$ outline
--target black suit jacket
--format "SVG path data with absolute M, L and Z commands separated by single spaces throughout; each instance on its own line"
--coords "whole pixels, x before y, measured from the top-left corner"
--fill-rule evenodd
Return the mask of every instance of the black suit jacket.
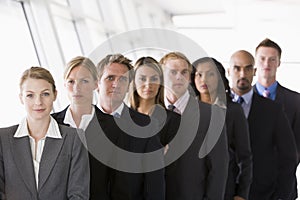
M 174 139 L 169 144 L 170 148 L 166 156 L 166 161 L 178 152 L 183 150 L 183 155 L 173 163 L 166 167 L 166 200 L 201 200 L 205 199 L 220 200 L 224 198 L 225 188 L 228 169 L 228 151 L 226 133 L 223 125 L 221 128 L 221 133 L 207 132 L 210 130 L 210 126 L 214 126 L 214 122 L 210 120 L 212 110 L 213 110 L 211 105 L 203 103 L 190 97 L 189 101 L 183 113 L 182 113 L 180 126 Z M 210 149 L 211 136 L 213 138 L 214 134 L 220 135 L 211 151 Z M 203 149 L 206 149 L 208 154 L 205 157 L 199 156 L 199 151 L 203 153 Z M 191 144 L 186 150 L 185 148 L 186 144 Z M 214 107 L 216 112 L 221 111 L 216 107 Z M 200 109 L 200 113 L 199 115 L 198 109 Z M 210 137 L 207 140 L 206 136 Z
M 297 147 L 298 157 L 298 162 L 299 164 L 300 154 L 300 94 L 296 92 L 284 87 L 278 83 L 276 94 L 275 101 L 283 106 L 283 109 L 288 119 L 293 130 L 294 135 Z M 254 91 L 257 92 L 257 89 L 254 85 Z
M 86 131 L 87 145 L 89 149 L 91 170 L 91 199 L 97 199 L 124 200 L 164 200 L 165 194 L 164 169 L 158 169 L 158 170 L 145 173 L 134 173 L 123 171 L 110 167 L 105 166 L 114 163 L 116 164 L 110 166 L 122 165 L 119 154 L 114 148 L 109 148 L 104 141 L 105 138 L 98 137 L 100 131 L 116 146 L 126 151 L 137 153 L 145 153 L 154 151 L 163 147 L 162 146 L 157 135 L 150 137 L 146 137 L 149 134 L 146 127 L 144 132 L 140 134 L 144 134 L 145 138 L 140 138 L 127 134 L 129 130 L 134 130 L 131 123 L 127 123 L 130 119 L 137 126 L 141 127 L 149 125 L 150 119 L 148 116 L 141 114 L 125 106 L 119 119 L 113 117 L 113 116 L 103 113 L 100 109 L 95 106 L 95 114 L 98 124 L 91 129 L 88 127 Z M 162 155 L 156 159 L 163 161 L 163 155 Z M 135 164 L 136 162 L 129 160 L 127 162 Z M 103 156 L 103 151 L 105 151 L 105 156 Z M 139 161 L 144 164 L 143 160 Z M 140 133 L 135 132 L 134 134 L 138 134 Z M 122 127 L 120 129 L 120 123 Z
M 250 139 L 247 119 L 245 117 L 242 107 L 237 103 L 231 102 L 227 102 L 226 122 L 228 142 L 229 152 L 230 157 L 228 175 L 225 197 L 226 200 L 232 200 L 234 196 L 239 196 L 248 199 L 251 184 L 252 180 L 252 154 L 250 144 Z
M 266 200 L 281 199 L 291 199 L 292 190 L 294 183 L 297 158 L 295 140 L 294 142 L 293 133 L 285 114 L 284 113 L 281 106 L 273 101 L 262 97 L 254 93 L 253 95 L 251 107 L 248 118 L 248 122 L 250 134 L 250 138 L 253 157 L 253 180 L 250 191 L 249 199 L 252 200 L 262 199 Z
M 178 113 L 173 112 L 159 105 L 157 105 L 154 110 L 151 116 L 150 115 L 151 120 L 156 121 L 157 121 L 157 131 L 158 135 L 160 138 L 161 144 L 164 146 L 168 144 L 174 137 L 175 136 L 180 125 L 181 117 Z

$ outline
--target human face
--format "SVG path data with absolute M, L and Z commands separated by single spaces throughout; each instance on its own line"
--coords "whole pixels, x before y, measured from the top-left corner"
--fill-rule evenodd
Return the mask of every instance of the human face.
M 207 94 L 211 96 L 211 97 L 215 97 L 217 92 L 218 82 L 218 75 L 215 67 L 214 64 L 213 64 L 209 62 L 204 62 L 206 63 L 201 63 L 196 66 L 195 81 L 194 79 L 197 90 L 201 93 L 199 94 Z
M 168 96 L 169 92 L 170 92 L 176 95 L 177 98 L 180 98 L 187 90 L 190 80 L 190 72 L 188 67 L 188 63 L 184 60 L 180 59 L 170 59 L 165 62 L 164 67 L 165 82 L 165 86 Z
M 238 53 L 233 56 L 232 57 L 230 61 L 230 67 L 228 71 L 230 78 L 231 76 L 232 82 L 232 88 L 237 95 L 242 95 L 250 91 L 252 87 L 253 76 L 255 75 L 254 63 L 250 57 L 244 53 Z
M 120 64 L 116 63 L 112 63 L 104 68 L 103 73 L 98 83 L 99 94 L 99 98 L 100 104 L 104 104 L 115 107 L 120 105 L 125 97 L 127 90 L 128 92 L 129 80 L 129 72 L 127 66 Z
M 44 120 L 49 120 L 50 114 L 52 110 L 53 106 L 53 102 L 55 101 L 56 97 L 56 91 L 54 92 L 51 84 L 45 80 L 41 79 L 37 79 L 27 78 L 23 83 L 21 87 L 21 89 L 19 97 L 21 102 L 25 107 L 25 108 L 27 115 L 27 120 L 31 121 Z
M 71 103 L 71 105 L 91 105 L 93 101 L 93 91 L 98 88 L 97 87 L 97 81 L 93 79 L 93 77 L 90 71 L 84 67 L 80 66 L 77 66 L 72 69 L 69 75 L 65 81 L 65 86 L 67 90 L 69 99 L 70 99 Z
M 269 47 L 265 47 L 261 46 L 263 47 L 259 47 L 256 52 L 256 58 L 255 56 L 256 61 L 256 65 L 258 72 L 258 78 L 261 79 L 273 80 L 274 82 L 276 79 L 276 75 L 277 69 L 280 65 L 280 57 L 278 52 L 275 48 Z
M 138 68 L 135 73 L 135 84 L 137 91 L 138 94 L 141 99 L 148 100 L 155 100 L 155 98 L 158 93 L 158 92 L 161 82 L 159 75 L 159 73 L 152 68 L 147 66 L 142 66 Z
M 67 90 L 68 96 L 71 102 L 71 105 L 91 105 L 93 100 L 93 92 L 97 87 L 97 80 L 94 80 L 92 75 L 89 70 L 82 66 L 78 66 L 74 68 L 73 68 L 69 74 L 69 75 L 65 81 L 65 86 Z

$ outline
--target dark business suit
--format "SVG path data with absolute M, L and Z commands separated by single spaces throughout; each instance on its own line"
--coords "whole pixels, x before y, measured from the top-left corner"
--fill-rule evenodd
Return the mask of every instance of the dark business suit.
M 94 185 L 91 181 L 91 184 L 95 191 L 91 191 L 91 194 L 95 194 L 95 198 L 104 195 L 99 193 L 99 189 L 103 192 L 108 193 L 109 199 L 114 200 L 164 200 L 165 194 L 164 169 L 157 170 L 152 172 L 142 173 L 134 173 L 123 171 L 109 167 L 108 171 L 109 175 L 106 174 L 106 171 L 101 163 L 102 162 L 106 164 L 115 163 L 122 165 L 123 160 L 118 158 L 120 158 L 119 152 L 116 152 L 114 148 L 106 148 L 107 143 L 103 142 L 105 139 L 103 136 L 107 137 L 111 143 L 126 151 L 137 153 L 142 153 L 151 152 L 161 148 L 162 146 L 157 135 L 151 137 L 147 137 L 148 131 L 146 130 L 142 133 L 135 132 L 136 135 L 140 134 L 146 137 L 144 138 L 140 138 L 132 136 L 128 134 L 130 130 L 134 130 L 133 124 L 132 124 L 127 121 L 132 119 L 135 125 L 143 127 L 148 125 L 151 119 L 147 116 L 139 113 L 125 106 L 119 119 L 104 113 L 95 106 L 95 115 L 99 123 L 98 125 L 97 131 L 90 131 L 86 130 L 87 145 L 89 149 L 89 153 L 95 158 L 91 161 L 91 176 L 95 175 L 95 177 L 91 179 L 94 180 Z M 140 162 L 137 161 L 129 160 L 126 162 L 132 162 L 133 165 Z M 161 153 L 161 157 L 157 158 L 163 162 L 163 156 Z M 105 150 L 105 156 L 101 156 Z M 104 184 L 105 184 L 104 188 L 99 188 Z M 145 164 L 142 159 L 140 163 Z M 105 182 L 104 183 L 102 177 L 104 177 Z M 103 135 L 102 138 L 98 135 Z M 97 161 L 97 159 L 102 161 L 101 162 Z M 102 170 L 102 173 L 98 172 Z
M 224 196 L 228 170 L 228 151 L 226 134 L 223 123 L 220 133 L 209 132 L 210 126 L 214 126 L 214 123 L 210 119 L 212 111 L 221 112 L 220 108 L 203 103 L 191 97 L 190 98 L 187 105 L 183 113 L 182 113 L 180 126 L 176 135 L 170 143 L 170 147 L 168 152 L 165 157 L 167 161 L 179 151 L 183 151 L 184 153 L 181 157 L 171 164 L 166 167 L 166 200 L 200 200 L 207 199 L 218 200 L 223 199 Z M 214 140 L 215 135 L 220 135 L 211 151 L 209 143 Z M 186 150 L 185 148 L 186 144 L 190 145 Z M 202 153 L 206 151 L 207 155 Z M 200 114 L 198 111 L 200 108 Z M 201 155 L 199 156 L 199 151 Z
M 300 94 L 296 92 L 284 87 L 278 83 L 277 87 L 276 92 L 275 102 L 281 104 L 285 113 L 286 114 L 291 126 L 293 131 L 297 149 L 298 164 L 299 163 L 300 157 Z M 293 199 L 296 199 L 298 195 L 297 194 L 297 181 L 295 178 L 294 195 Z M 256 86 L 254 86 L 254 91 L 258 93 L 257 90 Z
M 246 119 L 242 108 L 239 104 L 231 102 L 227 102 L 226 122 L 228 142 L 229 153 L 230 157 L 228 175 L 227 183 L 226 187 L 225 200 L 233 200 L 233 196 L 239 196 L 248 199 L 250 187 L 252 180 L 252 156 L 250 144 L 250 139 L 247 119 Z
M 59 129 L 62 137 L 61 139 L 51 138 L 46 138 L 39 169 L 39 183 L 37 189 L 36 184 L 32 155 L 29 138 L 28 136 L 19 138 L 13 137 L 19 125 L 17 125 L 6 128 L 0 128 L 0 199 L 17 200 L 40 200 L 59 199 L 63 200 L 78 199 L 87 200 L 89 197 L 89 169 L 87 152 L 80 139 L 76 130 L 72 128 L 59 125 Z
M 254 93 L 253 95 L 252 102 L 248 118 L 248 122 L 250 134 L 250 138 L 253 157 L 253 181 L 250 190 L 249 200 L 255 200 L 262 199 L 266 200 L 283 199 L 291 199 L 292 188 L 294 184 L 296 165 L 297 159 L 295 142 L 293 137 L 293 133 L 285 114 L 284 114 L 281 106 L 268 99 L 262 97 Z
M 294 135 L 297 147 L 298 157 L 298 162 L 299 164 L 300 154 L 300 94 L 296 92 L 284 87 L 278 83 L 277 90 L 276 88 L 276 93 L 275 102 L 280 103 L 283 107 L 284 112 L 285 112 L 293 130 Z M 254 91 L 257 92 L 257 89 L 254 85 Z

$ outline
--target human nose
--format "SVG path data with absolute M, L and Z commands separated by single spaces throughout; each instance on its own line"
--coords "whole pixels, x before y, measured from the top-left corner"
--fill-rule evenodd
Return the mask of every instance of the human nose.
M 36 95 L 34 103 L 37 105 L 41 105 L 42 103 L 41 96 L 40 95 Z
M 80 84 L 78 81 L 75 81 L 73 87 L 73 88 L 75 91 L 79 91 L 81 89 Z

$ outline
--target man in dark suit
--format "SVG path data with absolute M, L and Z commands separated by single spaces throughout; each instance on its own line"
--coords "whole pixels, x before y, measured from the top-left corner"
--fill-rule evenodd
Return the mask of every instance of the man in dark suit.
M 262 199 L 266 200 L 283 199 L 292 199 L 292 195 L 295 176 L 297 158 L 296 151 L 296 145 L 293 137 L 293 133 L 287 118 L 283 111 L 281 106 L 254 93 L 251 84 L 255 74 L 254 63 L 254 57 L 247 51 L 241 50 L 234 53 L 230 59 L 230 67 L 228 70 L 229 75 L 232 79 L 232 86 L 233 100 L 240 102 L 248 121 L 253 159 L 253 181 L 250 190 L 249 200 L 253 200 Z
M 257 72 L 258 78 L 257 82 L 254 87 L 254 91 L 258 93 L 259 95 L 264 96 L 282 105 L 284 110 L 287 116 L 291 126 L 293 130 L 295 141 L 297 146 L 298 158 L 298 164 L 300 157 L 300 94 L 285 87 L 279 84 L 276 78 L 277 68 L 280 66 L 281 62 L 280 60 L 282 51 L 279 45 L 270 39 L 266 38 L 256 47 L 256 51 L 255 55 Z M 297 180 L 295 180 L 294 192 L 294 196 L 293 200 L 297 198 Z
M 157 135 L 153 134 L 154 129 L 149 117 L 137 112 L 126 106 L 123 102 L 125 96 L 131 79 L 132 67 L 131 62 L 132 61 L 120 54 L 108 55 L 97 64 L 99 100 L 98 106 L 100 110 L 96 113 L 101 129 L 110 141 L 106 144 L 109 148 L 106 149 L 107 153 L 112 155 L 107 157 L 107 164 L 112 168 L 110 176 L 110 195 L 112 200 L 164 200 L 165 196 L 164 166 L 163 159 L 163 148 Z M 102 148 L 95 144 L 92 150 L 96 152 Z M 87 137 L 87 143 L 93 143 L 93 138 Z M 147 155 L 155 152 L 153 157 Z M 114 145 L 109 146 L 110 142 Z
M 192 66 L 186 56 L 178 52 L 171 52 L 164 56 L 160 62 L 163 67 L 165 78 L 165 90 L 166 94 L 165 101 L 165 105 L 175 111 L 181 114 L 181 120 L 180 127 L 174 139 L 169 144 L 169 149 L 165 157 L 166 162 L 179 152 L 183 154 L 166 168 L 166 200 L 202 200 L 206 199 L 219 200 L 224 198 L 228 169 L 228 162 L 229 158 L 226 134 L 224 127 L 225 113 L 216 106 L 212 106 L 195 99 L 189 92 L 188 88 L 190 80 L 190 75 L 192 71 Z M 219 124 L 217 121 L 213 121 L 215 115 L 224 117 L 219 122 L 224 122 Z

